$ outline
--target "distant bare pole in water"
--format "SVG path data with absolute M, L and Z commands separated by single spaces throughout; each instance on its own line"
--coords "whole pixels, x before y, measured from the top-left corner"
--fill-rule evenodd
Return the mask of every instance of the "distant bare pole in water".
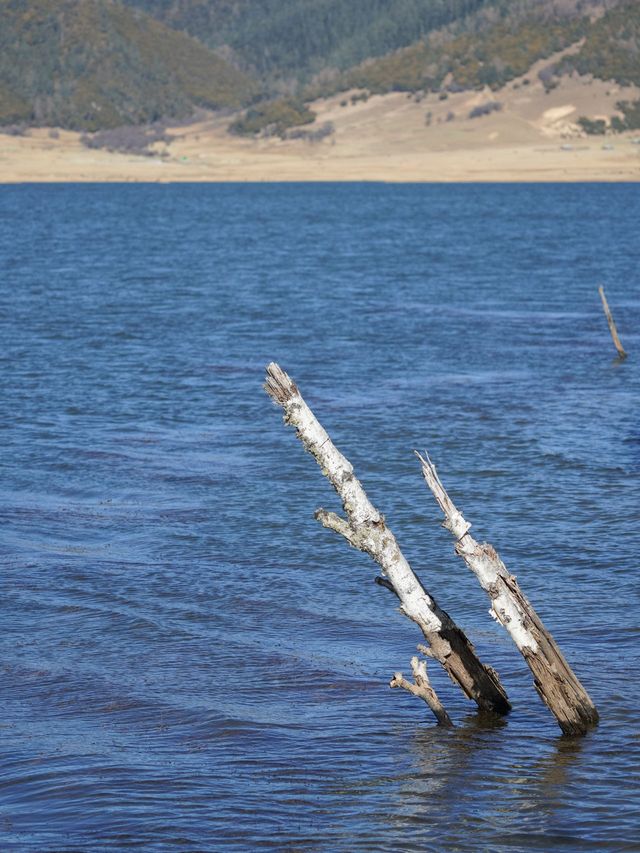
M 615 346 L 621 360 L 626 358 L 627 354 L 622 345 L 618 335 L 616 326 L 606 298 L 603 287 L 601 284 L 598 289 L 602 302 L 605 315 L 606 316 L 610 332 Z
M 383 572 L 382 585 L 391 589 L 398 596 L 401 611 L 419 626 L 427 642 L 427 647 L 421 645 L 418 649 L 439 662 L 451 678 L 482 710 L 505 713 L 512 707 L 494 669 L 482 664 L 465 634 L 424 588 L 401 551 L 383 516 L 371 503 L 348 460 L 340 453 L 301 395 L 295 383 L 276 363 L 267 365 L 265 389 L 269 395 L 284 411 L 284 421 L 295 428 L 304 447 L 316 460 L 341 499 L 346 518 L 319 508 L 314 515 L 323 526 L 343 536 L 351 546 L 367 553 L 379 564 Z M 415 659 L 412 663 L 415 686 L 396 672 L 390 686 L 403 688 L 426 701 L 441 725 L 450 726 L 452 723 L 430 685 L 425 666 Z
M 491 600 L 490 615 L 507 630 L 532 672 L 536 690 L 555 717 L 564 734 L 581 736 L 598 723 L 599 715 L 591 699 L 571 669 L 551 635 L 520 588 L 515 576 L 511 575 L 493 547 L 487 543 L 478 543 L 469 533 L 470 525 L 453 503 L 441 482 L 434 465 L 425 453 L 426 458 L 416 453 L 422 465 L 423 476 L 445 517 L 444 525 L 455 538 L 455 552 L 463 559 Z

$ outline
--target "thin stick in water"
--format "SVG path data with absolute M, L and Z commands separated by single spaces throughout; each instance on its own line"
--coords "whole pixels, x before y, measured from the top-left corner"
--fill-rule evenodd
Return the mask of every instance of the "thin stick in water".
M 603 286 L 599 285 L 599 292 L 602 302 L 604 311 L 615 347 L 621 360 L 626 358 L 627 354 L 622 345 L 618 335 L 616 326 L 606 298 Z

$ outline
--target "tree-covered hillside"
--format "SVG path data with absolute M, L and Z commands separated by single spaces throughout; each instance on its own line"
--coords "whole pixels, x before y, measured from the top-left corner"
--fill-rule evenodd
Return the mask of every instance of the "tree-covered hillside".
M 487 85 L 496 88 L 527 72 L 533 63 L 569 46 L 582 44 L 574 56 L 566 59 L 549 73 L 560 75 L 574 70 L 622 83 L 640 80 L 640 56 L 638 32 L 640 28 L 640 4 L 635 0 L 622 0 L 618 4 L 569 0 L 564 3 L 541 0 L 526 3 L 497 0 L 474 14 L 432 33 L 410 45 L 376 59 L 370 59 L 340 74 L 329 75 L 307 89 L 308 97 L 326 95 L 351 88 L 361 88 L 373 93 L 450 89 L 471 89 Z
M 619 83 L 640 85 L 640 3 L 636 0 L 625 0 L 610 10 L 589 27 L 584 44 L 578 54 L 567 63 L 567 68 L 576 70 L 581 73 L 588 73 L 605 80 L 614 80 Z
M 261 96 L 269 101 L 234 123 L 235 132 L 260 132 L 262 125 L 277 125 L 281 132 L 299 116 L 310 118 L 302 102 L 356 87 L 372 92 L 407 91 L 453 91 L 490 85 L 493 89 L 528 71 L 533 63 L 573 44 L 575 53 L 548 71 L 550 86 L 561 74 L 575 71 L 621 82 L 640 82 L 640 2 L 636 0 L 0 0 L 0 124 L 19 122 L 91 130 L 189 115 L 197 105 L 214 108 L 247 106 Z
M 191 37 L 172 30 L 141 12 L 136 12 L 108 0 L 0 0 L 0 124 L 19 122 L 92 130 L 98 128 L 150 121 L 162 117 L 182 117 L 190 114 L 195 106 L 214 107 L 238 107 L 249 102 L 258 90 L 256 84 Z
M 588 22 L 582 18 L 571 21 L 556 22 L 525 21 L 512 28 L 507 22 L 500 21 L 487 29 L 473 34 L 464 34 L 443 40 L 435 38 L 394 53 L 377 61 L 369 62 L 347 72 L 324 88 L 324 92 L 352 88 L 364 88 L 373 93 L 383 93 L 393 91 L 427 91 L 471 89 L 484 86 L 497 88 L 515 77 L 526 73 L 533 63 L 573 44 L 584 35 Z
M 189 32 L 211 46 L 228 45 L 242 64 L 268 77 L 304 79 L 327 68 L 346 69 L 370 57 L 376 57 L 414 42 L 433 30 L 442 27 L 482 8 L 494 5 L 492 0 L 124 0 L 128 5 L 141 8 L 172 26 Z

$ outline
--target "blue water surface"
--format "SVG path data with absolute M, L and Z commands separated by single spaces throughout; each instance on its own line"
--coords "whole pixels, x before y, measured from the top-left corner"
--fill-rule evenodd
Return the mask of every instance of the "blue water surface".
M 312 185 L 4 186 L 0 191 L 1 535 L 0 846 L 1 851 L 389 851 L 640 850 L 639 640 L 638 525 L 640 518 L 640 195 L 637 185 Z M 421 636 L 388 592 L 374 584 L 376 565 L 313 521 L 316 506 L 340 510 L 336 496 L 261 388 L 267 361 L 285 366 L 362 481 L 428 589 L 468 633 L 482 659 L 498 670 L 515 708 L 505 720 L 484 720 L 434 663 L 431 678 L 457 727 L 440 730 L 421 701 L 387 686 L 394 671 L 406 671 Z M 426 447 L 478 539 L 492 542 L 537 608 L 600 710 L 601 726 L 583 739 L 564 738 L 535 692 L 526 666 L 506 633 L 488 617 L 488 599 L 458 557 L 412 453 Z M 629 359 L 617 361 L 596 290 L 604 283 Z

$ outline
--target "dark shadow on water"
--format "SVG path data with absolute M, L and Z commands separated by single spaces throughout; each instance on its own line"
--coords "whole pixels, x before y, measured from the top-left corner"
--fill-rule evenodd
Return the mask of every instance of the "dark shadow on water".
M 477 713 L 466 715 L 463 719 L 463 723 L 460 727 L 460 730 L 469 733 L 476 731 L 498 731 L 506 728 L 509 723 L 509 714 L 504 715 L 483 711 Z

